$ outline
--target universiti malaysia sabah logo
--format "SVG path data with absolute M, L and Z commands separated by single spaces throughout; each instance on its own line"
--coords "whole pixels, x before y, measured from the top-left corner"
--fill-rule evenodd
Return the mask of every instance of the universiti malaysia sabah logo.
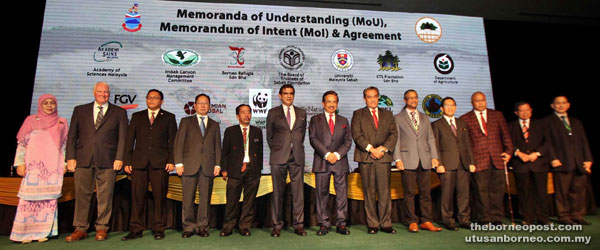
M 129 9 L 128 8 L 128 13 L 125 14 L 125 20 L 123 24 L 122 25 L 123 29 L 129 32 L 134 32 L 139 31 L 142 27 L 141 20 L 141 16 L 138 12 L 140 6 L 136 3 L 134 3 L 133 7 Z

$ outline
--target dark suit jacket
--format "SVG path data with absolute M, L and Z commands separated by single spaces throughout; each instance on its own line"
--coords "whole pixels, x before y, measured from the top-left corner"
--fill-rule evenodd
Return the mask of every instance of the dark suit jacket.
M 518 156 L 513 156 L 510 162 L 515 172 L 545 172 L 549 171 L 549 164 L 548 159 L 553 157 L 549 149 L 549 142 L 546 135 L 546 131 L 542 122 L 534 119 L 530 119 L 529 132 L 528 140 L 526 141 L 520 125 L 520 118 L 515 121 L 509 123 L 509 130 L 511 135 L 511 139 L 516 150 L 528 154 L 535 152 L 539 152 L 541 155 L 534 163 L 530 162 L 524 163 Z
M 334 132 L 332 136 L 325 114 L 321 113 L 312 117 L 310 122 L 309 131 L 309 138 L 311 146 L 314 148 L 313 172 L 327 172 L 331 171 L 339 173 L 349 172 L 349 167 L 347 154 L 352 146 L 352 141 L 350 125 L 347 119 L 343 116 L 335 115 Z M 327 160 L 323 159 L 328 152 L 332 153 L 337 152 L 340 156 L 342 158 L 332 165 Z
M 241 179 L 241 168 L 243 164 L 244 154 L 244 147 L 242 131 L 240 125 L 235 125 L 227 128 L 224 133 L 221 155 L 221 169 L 228 172 L 228 177 L 236 179 Z M 262 131 L 260 128 L 253 126 L 249 126 L 248 137 L 247 139 L 250 161 L 247 167 L 248 174 L 252 176 L 260 176 L 263 165 L 263 140 Z
M 481 129 L 476 115 L 473 110 L 460 117 L 461 120 L 465 121 L 470 134 L 473 155 L 476 163 L 476 172 L 477 172 L 489 169 L 491 163 L 497 169 L 504 169 L 504 163 L 501 156 L 503 152 L 512 156 L 513 152 L 513 147 L 508 130 L 505 119 L 500 111 L 487 108 L 487 122 L 486 120 L 488 136 L 486 136 Z
M 67 161 L 73 159 L 77 160 L 77 167 L 88 167 L 92 165 L 92 158 L 94 165 L 100 168 L 113 168 L 114 160 L 123 160 L 128 122 L 126 111 L 119 107 L 110 103 L 102 121 L 97 131 L 94 125 L 94 102 L 82 105 L 75 107 L 71 118 L 71 122 L 67 140 L 66 157 Z
M 218 123 L 209 117 L 205 129 L 205 135 L 202 137 L 198 115 L 193 115 L 181 119 L 180 125 L 175 138 L 174 151 L 174 160 L 176 164 L 183 163 L 184 167 L 183 175 L 188 176 L 196 175 L 199 171 L 205 176 L 210 177 L 214 177 L 214 167 L 220 165 L 221 159 L 221 143 L 220 128 Z
M 401 112 L 394 116 L 398 132 L 398 140 L 394 153 L 394 160 L 402 160 L 402 161 L 406 170 L 416 170 L 420 163 L 423 169 L 432 169 L 432 159 L 438 159 L 439 157 L 436 143 L 429 119 L 426 115 L 420 112 L 417 112 L 419 119 L 419 133 L 417 133 L 413 126 L 410 116 L 404 107 Z
M 361 163 L 372 163 L 376 161 L 368 155 L 370 154 L 365 149 L 370 144 L 376 148 L 382 145 L 388 149 L 388 152 L 384 154 L 384 157 L 378 160 L 380 162 L 393 162 L 393 154 L 398 136 L 397 128 L 395 122 L 392 112 L 386 110 L 378 107 L 379 120 L 378 121 L 378 128 L 375 128 L 375 124 L 371 113 L 368 107 L 365 107 L 354 111 L 351 124 L 352 130 L 352 135 L 355 145 L 354 161 Z
M 300 166 L 305 166 L 305 161 L 304 143 L 307 123 L 306 117 L 306 113 L 303 109 L 293 106 L 295 114 L 295 120 L 292 131 L 287 122 L 285 114 L 282 105 L 270 109 L 268 112 L 266 129 L 267 133 L 267 140 L 270 150 L 270 165 L 278 165 L 287 163 L 292 146 L 293 144 L 293 150 L 295 163 Z
M 471 147 L 469 132 L 465 123 L 465 122 L 459 119 L 455 118 L 455 125 L 457 129 L 457 135 L 455 136 L 450 125 L 444 117 L 443 117 L 432 123 L 432 127 L 436 140 L 440 158 L 439 157 L 440 164 L 447 170 L 457 170 L 460 165 L 466 170 L 469 171 L 469 165 L 475 165 Z
M 554 113 L 543 119 L 550 135 L 548 144 L 552 153 L 552 159 L 547 159 L 550 161 L 557 159 L 563 164 L 561 167 L 551 168 L 552 171 L 562 172 L 567 171 L 573 171 L 577 170 L 581 173 L 586 173 L 582 166 L 584 162 L 593 160 L 585 131 L 581 121 L 574 117 L 568 116 L 569 123 L 572 129 L 572 135 L 568 135 L 570 134 L 563 124 L 561 119 Z
M 153 168 L 165 168 L 167 163 L 174 164 L 173 150 L 175 137 L 177 130 L 177 126 L 174 114 L 161 109 L 155 116 L 154 124 L 150 126 L 150 120 L 148 116 L 148 109 L 133 114 L 128 129 L 126 143 L 126 149 L 124 166 L 131 166 L 135 169 L 145 169 L 149 162 Z

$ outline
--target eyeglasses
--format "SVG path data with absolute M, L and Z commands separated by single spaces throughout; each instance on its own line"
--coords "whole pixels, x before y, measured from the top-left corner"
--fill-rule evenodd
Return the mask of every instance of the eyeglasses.
M 146 97 L 147 100 L 162 100 L 161 97 L 156 96 L 152 96 L 150 97 Z

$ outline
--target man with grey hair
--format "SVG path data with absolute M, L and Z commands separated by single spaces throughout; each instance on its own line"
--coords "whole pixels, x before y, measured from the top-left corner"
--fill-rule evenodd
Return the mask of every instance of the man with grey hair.
M 70 172 L 74 172 L 75 190 L 75 212 L 73 222 L 75 230 L 72 234 L 66 237 L 67 242 L 77 241 L 86 237 L 89 226 L 89 213 L 92 195 L 96 190 L 98 217 L 95 224 L 96 234 L 96 240 L 103 240 L 107 239 L 108 224 L 111 216 L 113 192 L 116 175 L 115 171 L 121 170 L 123 163 L 123 158 L 128 122 L 126 111 L 118 106 L 109 103 L 110 87 L 106 82 L 97 82 L 94 87 L 94 102 L 75 107 L 71 119 L 70 129 L 68 135 L 66 150 L 67 167 Z

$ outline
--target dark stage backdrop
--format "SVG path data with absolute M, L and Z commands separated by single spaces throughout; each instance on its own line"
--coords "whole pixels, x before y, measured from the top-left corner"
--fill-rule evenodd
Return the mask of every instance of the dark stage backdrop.
M 595 51 L 595 41 L 589 37 L 592 32 L 600 27 L 589 25 L 534 23 L 484 20 L 491 75 L 496 109 L 503 111 L 508 121 L 514 120 L 513 105 L 516 101 L 525 100 L 530 102 L 534 110 L 534 117 L 540 118 L 552 112 L 549 105 L 555 95 L 566 95 L 571 103 L 570 113 L 582 120 L 587 132 L 594 158 L 598 160 L 598 134 L 593 125 L 593 119 L 595 115 L 592 111 L 597 93 L 595 86 L 598 82 L 596 65 L 598 60 Z M 0 170 L 0 175 L 7 176 L 11 173 L 10 167 L 13 163 L 16 144 L 15 136 L 24 118 L 29 114 L 44 10 L 44 1 L 28 2 L 26 15 L 13 16 L 16 25 L 7 25 L 12 46 L 5 47 L 5 54 L 12 59 L 6 61 L 10 66 L 5 68 L 4 93 L 8 98 L 4 103 L 3 109 L 9 111 L 2 121 L 9 124 L 3 133 L 3 157 L 5 164 Z M 593 166 L 592 182 L 594 186 L 596 201 L 600 200 L 600 184 L 597 166 Z

